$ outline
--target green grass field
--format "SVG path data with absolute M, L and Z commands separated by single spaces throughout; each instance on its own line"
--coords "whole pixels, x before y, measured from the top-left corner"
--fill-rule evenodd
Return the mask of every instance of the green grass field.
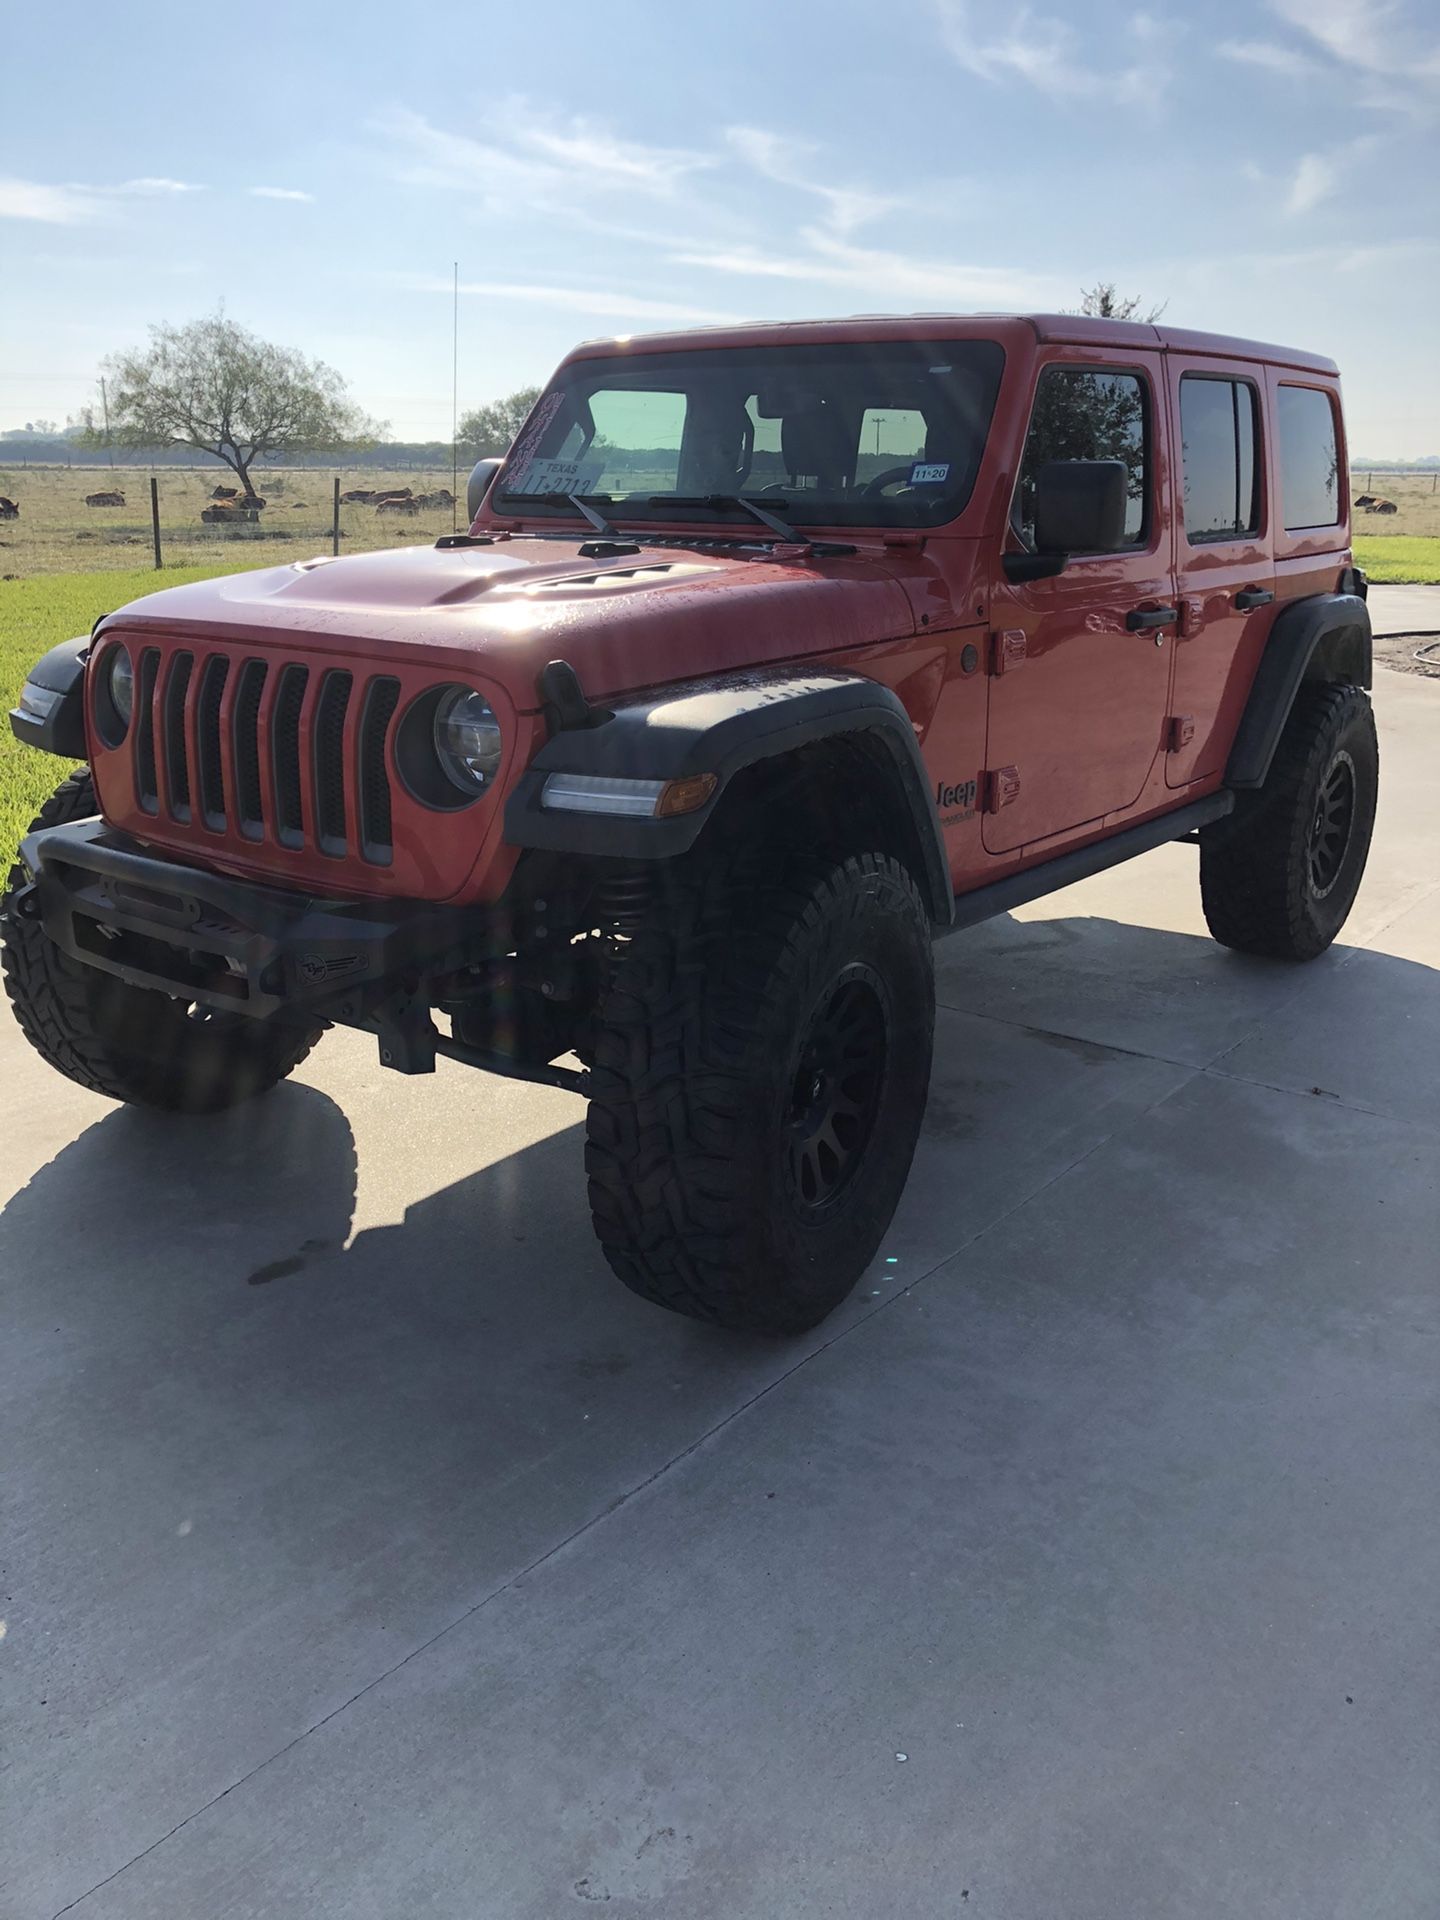
M 1368 536 L 1357 533 L 1352 540 L 1356 562 L 1373 582 L 1387 584 L 1440 584 L 1440 536 Z
M 0 716 L 13 706 L 30 666 L 50 646 L 78 634 L 87 633 L 99 615 L 163 587 L 239 570 L 234 564 L 196 568 L 53 574 L 29 580 L 0 582 Z M 7 719 L 0 717 L 0 874 L 9 869 L 19 837 L 66 771 L 55 757 L 24 750 L 12 737 Z

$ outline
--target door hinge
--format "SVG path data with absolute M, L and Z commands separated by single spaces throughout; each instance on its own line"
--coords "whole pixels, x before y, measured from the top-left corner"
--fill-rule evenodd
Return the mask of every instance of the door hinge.
M 1015 630 L 993 631 L 990 637 L 989 671 L 996 676 L 1019 669 L 1026 657 L 1027 645 L 1025 630 Z
M 1195 731 L 1195 723 L 1192 715 L 1177 715 L 1168 717 L 1166 729 L 1166 751 L 1172 753 L 1179 751 L 1193 740 Z
M 989 771 L 983 775 L 983 811 L 994 814 L 1018 798 L 1021 787 L 1020 775 L 1017 767 L 1013 765 Z

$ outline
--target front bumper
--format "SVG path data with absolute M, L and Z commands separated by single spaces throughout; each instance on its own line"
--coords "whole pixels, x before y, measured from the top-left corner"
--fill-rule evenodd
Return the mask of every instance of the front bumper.
M 38 912 L 48 936 L 72 958 L 123 980 L 219 1009 L 265 1018 L 286 1013 L 310 1019 L 356 1021 L 381 986 L 416 968 L 432 973 L 463 964 L 483 940 L 485 913 L 475 909 L 446 909 L 412 901 L 336 900 L 266 887 L 160 858 L 97 819 L 41 830 L 22 841 L 21 858 L 33 879 L 18 903 L 21 911 Z

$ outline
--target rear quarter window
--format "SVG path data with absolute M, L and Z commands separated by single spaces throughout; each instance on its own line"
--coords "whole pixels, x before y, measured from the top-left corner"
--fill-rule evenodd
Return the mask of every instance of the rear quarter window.
M 1289 532 L 1336 525 L 1341 520 L 1336 422 L 1332 398 L 1325 390 L 1282 384 L 1277 389 L 1277 437 L 1280 467 L 1280 491 L 1284 526 Z

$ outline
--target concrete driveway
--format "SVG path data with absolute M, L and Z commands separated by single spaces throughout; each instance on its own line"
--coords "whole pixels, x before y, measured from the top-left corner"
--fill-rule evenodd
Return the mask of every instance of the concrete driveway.
M 1307 970 L 1244 961 L 1203 937 L 1192 848 L 1176 846 L 943 946 L 935 1091 L 917 1164 L 888 1248 L 851 1302 L 813 1338 L 779 1347 L 718 1336 L 636 1303 L 610 1279 L 587 1229 L 576 1101 L 444 1067 L 433 1082 L 381 1073 L 372 1043 L 332 1035 L 293 1085 L 227 1118 L 183 1125 L 115 1108 L 51 1076 L 0 1021 L 0 1282 L 3 1286 L 3 1915 L 149 1920 L 298 1915 L 308 1920 L 550 1920 L 591 1907 L 663 1920 L 1005 1916 L 1005 1920 L 1433 1920 L 1440 1888 L 1436 1343 L 1440 1273 L 1440 685 L 1380 672 L 1384 811 L 1370 874 L 1344 945 Z

